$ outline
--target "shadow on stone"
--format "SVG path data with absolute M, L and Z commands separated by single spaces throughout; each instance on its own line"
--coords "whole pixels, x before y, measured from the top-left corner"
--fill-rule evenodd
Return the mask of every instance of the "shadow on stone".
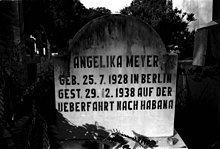
M 62 114 L 57 111 L 56 113 L 57 117 L 57 123 L 59 135 L 60 140 L 93 140 L 102 139 L 108 136 L 109 134 L 109 133 L 105 128 L 101 126 L 97 126 L 96 124 L 85 124 L 81 126 L 77 126 L 73 124 L 64 117 L 63 116 Z

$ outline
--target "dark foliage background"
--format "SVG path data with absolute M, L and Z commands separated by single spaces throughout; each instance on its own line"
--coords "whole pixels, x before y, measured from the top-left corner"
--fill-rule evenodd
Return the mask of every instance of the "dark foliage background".
M 189 23 L 195 20 L 194 15 L 195 14 L 183 12 L 177 8 L 173 9 L 172 6 L 172 1 L 167 1 L 163 0 L 159 1 L 151 0 L 133 0 L 130 6 L 126 7 L 120 11 L 122 14 L 131 15 L 135 16 L 135 17 L 139 18 L 153 27 L 158 33 L 162 39 L 168 51 L 174 51 L 179 53 L 180 51 L 179 58 L 179 59 L 183 59 L 187 58 L 192 57 L 192 56 L 194 37 L 195 32 L 193 31 L 190 32 L 188 27 Z

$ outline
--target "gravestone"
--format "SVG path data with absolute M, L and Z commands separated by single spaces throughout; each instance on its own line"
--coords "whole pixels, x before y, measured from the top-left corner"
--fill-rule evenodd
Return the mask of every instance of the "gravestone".
M 55 90 L 56 108 L 63 117 L 75 128 L 81 128 L 85 129 L 94 126 L 100 126 L 106 130 L 118 130 L 128 135 L 135 133 L 150 137 L 172 136 L 174 131 L 174 118 L 175 104 L 176 84 L 177 62 L 177 55 L 173 54 L 168 54 L 160 37 L 150 26 L 135 18 L 130 16 L 116 15 L 110 15 L 93 20 L 84 26 L 74 37 L 69 44 L 69 50 L 66 55 L 55 58 L 54 63 Z M 87 135 L 83 135 L 79 134 L 69 137 L 80 139 L 85 139 Z M 83 131 L 88 134 L 88 131 Z

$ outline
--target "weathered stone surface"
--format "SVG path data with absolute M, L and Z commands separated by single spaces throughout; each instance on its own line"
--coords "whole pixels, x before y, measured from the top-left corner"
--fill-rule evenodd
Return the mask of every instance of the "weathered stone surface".
M 173 54 L 168 54 L 162 41 L 158 35 L 151 27 L 139 20 L 131 16 L 115 15 L 109 15 L 94 20 L 85 25 L 75 36 L 69 43 L 69 53 L 63 57 L 55 59 L 55 78 L 56 108 L 72 123 L 77 126 L 81 126 L 86 124 L 103 126 L 107 130 L 117 129 L 129 135 L 133 135 L 133 131 L 146 136 L 169 136 L 173 135 L 175 103 L 176 81 L 177 56 Z M 77 138 L 82 135 L 74 136 Z M 78 130 L 78 127 L 73 128 Z

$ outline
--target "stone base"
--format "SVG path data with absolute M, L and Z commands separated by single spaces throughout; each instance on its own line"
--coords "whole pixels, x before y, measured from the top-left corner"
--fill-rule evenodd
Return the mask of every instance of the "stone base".
M 188 149 L 184 142 L 178 133 L 175 130 L 175 135 L 170 137 L 160 137 L 148 138 L 157 142 L 157 147 L 154 147 L 154 149 L 184 149 Z M 116 149 L 114 148 L 122 149 L 122 146 L 121 148 L 117 148 L 119 147 L 118 144 L 111 145 L 103 143 L 104 142 L 97 143 L 95 146 L 94 142 L 96 141 L 91 141 L 90 144 L 86 143 L 90 140 L 84 141 L 86 140 L 70 140 L 62 142 L 62 149 L 68 149 L 73 148 L 82 149 L 86 149 L 91 148 L 91 145 L 98 149 Z M 133 149 L 144 149 L 144 147 L 142 147 L 136 142 L 130 139 L 126 138 L 125 138 L 128 142 L 127 144 Z M 92 142 L 94 143 L 91 143 Z

